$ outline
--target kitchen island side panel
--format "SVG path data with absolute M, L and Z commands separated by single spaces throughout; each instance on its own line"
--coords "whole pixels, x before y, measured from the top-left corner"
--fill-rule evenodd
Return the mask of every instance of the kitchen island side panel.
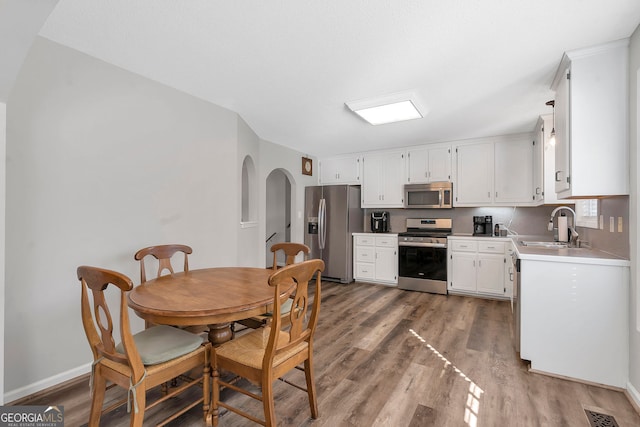
M 627 267 L 602 265 L 521 260 L 521 359 L 530 360 L 532 370 L 554 374 L 605 385 L 624 388 L 628 378 L 628 293 L 629 271 Z

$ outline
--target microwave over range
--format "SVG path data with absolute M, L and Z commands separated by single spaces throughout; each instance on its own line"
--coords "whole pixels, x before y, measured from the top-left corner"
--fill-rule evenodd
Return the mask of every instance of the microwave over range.
M 425 184 L 407 184 L 404 186 L 405 194 L 405 208 L 434 208 L 439 209 L 448 208 L 452 208 L 452 182 L 434 182 Z

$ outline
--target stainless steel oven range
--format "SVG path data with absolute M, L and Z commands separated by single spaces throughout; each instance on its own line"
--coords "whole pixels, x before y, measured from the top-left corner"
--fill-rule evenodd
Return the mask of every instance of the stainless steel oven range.
M 399 234 L 399 267 L 398 288 L 402 289 L 442 294 L 447 294 L 447 236 L 451 234 L 452 228 L 452 219 L 443 219 L 411 218 L 406 220 L 407 231 Z

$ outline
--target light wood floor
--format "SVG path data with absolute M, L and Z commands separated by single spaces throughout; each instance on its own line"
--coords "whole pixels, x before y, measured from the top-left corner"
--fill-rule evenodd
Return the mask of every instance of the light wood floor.
M 279 425 L 286 426 L 525 426 L 590 426 L 583 409 L 614 415 L 620 427 L 640 425 L 640 418 L 623 393 L 528 372 L 526 364 L 519 360 L 512 346 L 511 303 L 449 295 L 445 296 L 399 290 L 394 288 L 362 283 L 343 285 L 324 282 L 320 320 L 315 341 L 315 357 L 320 416 L 319 420 L 311 420 L 306 394 L 281 382 L 275 385 L 276 409 Z M 64 405 L 66 426 L 85 426 L 89 409 L 89 390 L 86 380 L 36 396 L 20 404 Z M 103 416 L 102 426 L 127 426 L 129 420 L 124 407 Z M 174 426 L 203 426 L 201 408 L 196 408 L 174 422 Z M 231 413 L 224 413 L 220 419 L 220 426 L 250 426 L 254 424 Z M 262 407 L 243 396 L 226 396 L 260 415 Z M 149 425 L 162 414 L 147 413 Z M 301 373 L 295 372 L 292 377 L 304 383 Z

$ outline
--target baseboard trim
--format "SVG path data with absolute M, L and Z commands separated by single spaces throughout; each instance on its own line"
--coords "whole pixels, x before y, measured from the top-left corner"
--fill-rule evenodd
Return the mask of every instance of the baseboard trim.
M 638 414 L 640 414 L 640 392 L 629 382 L 628 381 L 627 386 L 627 387 L 625 391 L 625 394 L 632 405 Z
M 562 375 L 539 370 L 531 368 L 530 364 L 528 371 L 535 374 L 539 374 L 570 381 L 588 385 L 621 392 L 625 392 L 627 390 L 623 387 L 622 387 L 600 383 L 592 381 L 575 378 Z
M 14 402 L 25 397 L 35 394 L 51 387 L 58 386 L 67 381 L 76 379 L 78 377 L 87 374 L 91 371 L 91 363 L 89 363 L 70 370 L 22 387 L 5 393 L 4 396 L 4 400 L 7 405 L 15 404 Z

